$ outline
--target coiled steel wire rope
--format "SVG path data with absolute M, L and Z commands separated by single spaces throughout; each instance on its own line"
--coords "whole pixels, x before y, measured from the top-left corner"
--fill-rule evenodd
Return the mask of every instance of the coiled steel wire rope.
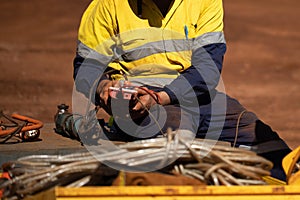
M 209 148 L 210 143 L 204 140 L 197 139 L 188 143 L 183 134 L 169 131 L 168 137 L 143 140 L 118 145 L 119 149 L 114 150 L 110 152 L 93 152 L 93 154 L 86 152 L 63 155 L 34 155 L 21 158 L 14 162 L 10 163 L 11 168 L 8 172 L 12 175 L 12 179 L 0 184 L 0 189 L 4 189 L 4 197 L 22 197 L 42 191 L 54 186 L 59 185 L 78 187 L 84 186 L 90 179 L 97 168 L 104 162 L 110 162 L 120 166 L 129 167 L 133 167 L 133 169 L 142 169 L 148 165 L 155 164 L 162 166 L 172 160 L 170 173 L 183 175 L 198 179 L 208 185 L 248 185 L 267 184 L 263 181 L 262 177 L 270 174 L 269 170 L 272 168 L 272 163 L 250 151 L 217 144 Z

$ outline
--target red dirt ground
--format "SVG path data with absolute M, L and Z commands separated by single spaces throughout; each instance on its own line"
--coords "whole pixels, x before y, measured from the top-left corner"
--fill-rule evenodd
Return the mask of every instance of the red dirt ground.
M 300 0 L 283 1 L 279 0 L 262 0 L 258 1 L 240 0 L 224 0 L 225 12 L 225 31 L 228 47 L 223 70 L 223 79 L 227 93 L 236 98 L 251 111 L 255 111 L 262 120 L 271 125 L 288 144 L 293 148 L 300 145 L 300 101 L 299 87 L 300 79 L 300 54 L 299 15 Z M 72 60 L 75 53 L 77 37 L 77 31 L 81 16 L 90 1 L 86 0 L 29 0 L 25 1 L 19 0 L 2 0 L 0 4 L 0 24 L 1 28 L 0 35 L 0 108 L 6 113 L 17 112 L 21 114 L 28 115 L 46 122 L 53 122 L 53 117 L 56 111 L 56 105 L 62 103 L 71 104 L 73 83 L 72 74 Z

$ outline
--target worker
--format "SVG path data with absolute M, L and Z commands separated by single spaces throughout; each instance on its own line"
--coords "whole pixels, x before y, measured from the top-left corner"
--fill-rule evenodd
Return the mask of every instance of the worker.
M 119 140 L 126 140 L 130 138 L 140 139 L 145 138 L 158 137 L 165 132 L 167 128 L 191 130 L 197 138 L 207 138 L 230 142 L 233 147 L 247 148 L 272 161 L 274 165 L 271 175 L 284 181 L 285 177 L 280 160 L 291 151 L 284 141 L 267 125 L 254 114 L 246 109 L 235 99 L 228 96 L 224 91 L 220 91 L 215 88 L 222 82 L 220 77 L 226 46 L 223 30 L 223 9 L 222 0 L 93 0 L 83 14 L 79 29 L 77 50 L 74 62 L 74 77 L 76 89 L 88 97 L 92 97 L 92 102 L 104 109 L 114 119 L 106 133 L 115 132 Z

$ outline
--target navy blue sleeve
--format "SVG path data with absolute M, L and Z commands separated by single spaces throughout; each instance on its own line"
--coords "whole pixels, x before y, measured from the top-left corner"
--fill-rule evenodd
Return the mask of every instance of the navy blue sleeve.
M 82 93 L 88 98 L 90 98 L 90 95 L 96 94 L 96 90 L 99 82 L 105 79 L 109 79 L 104 75 L 105 68 L 100 62 L 95 59 L 91 58 L 85 58 L 81 57 L 77 52 L 76 55 L 73 61 L 73 75 L 75 86 L 77 91 Z M 95 95 L 95 98 L 91 98 L 92 102 L 98 104 L 96 103 L 100 100 L 96 97 L 99 95 Z
M 168 85 L 164 87 L 164 91 L 166 91 L 170 98 L 172 104 L 176 104 L 180 101 L 188 101 L 192 99 L 196 96 L 198 99 L 215 89 L 219 82 L 220 76 L 222 69 L 223 58 L 226 51 L 226 43 L 218 43 L 216 44 L 210 44 L 200 48 L 196 49 L 192 54 L 192 66 L 184 71 L 174 80 Z

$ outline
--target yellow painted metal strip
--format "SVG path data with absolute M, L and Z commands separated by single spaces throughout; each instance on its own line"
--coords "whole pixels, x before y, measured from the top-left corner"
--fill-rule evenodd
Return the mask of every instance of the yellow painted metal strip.
M 55 188 L 56 195 L 56 199 L 66 200 L 77 199 L 144 199 L 142 200 L 151 199 L 200 199 L 204 200 L 209 199 L 220 200 L 226 199 L 235 200 L 233 199 L 246 200 L 253 200 L 265 198 L 277 200 L 292 199 L 300 199 L 300 186 L 233 186 L 229 187 L 223 186 L 147 186 L 136 186 L 116 187 L 95 187 L 71 188 Z
M 263 180 L 269 184 L 267 185 L 286 185 L 286 182 L 280 180 L 270 176 L 266 176 L 262 178 L 264 179 Z
M 260 200 L 264 199 L 271 200 L 299 200 L 299 196 L 294 198 L 295 197 L 285 196 L 286 195 L 276 196 L 277 197 L 262 195 L 264 196 L 255 196 L 257 197 L 251 196 L 204 196 L 206 197 L 201 196 L 197 197 L 193 196 L 179 196 L 159 197 L 154 196 L 140 197 L 131 197 L 133 196 L 125 197 L 99 197 L 101 198 L 95 197 L 83 198 L 79 197 L 69 198 L 58 198 L 55 200 L 121 200 L 119 199 L 126 200 Z

